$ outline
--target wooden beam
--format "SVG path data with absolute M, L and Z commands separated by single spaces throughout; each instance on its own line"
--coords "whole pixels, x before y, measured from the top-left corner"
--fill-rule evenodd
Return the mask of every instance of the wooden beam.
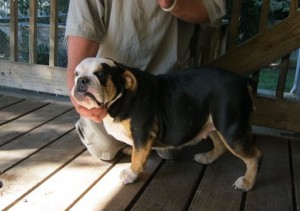
M 282 99 L 268 97 L 256 96 L 252 99 L 254 99 L 254 104 L 256 109 L 255 112 L 253 123 L 255 125 L 285 130 L 299 132 L 300 130 L 300 109 L 299 102 L 294 101 L 290 101 Z
M 290 8 L 289 15 L 291 16 L 297 14 L 298 6 L 298 0 L 291 0 L 290 4 Z
M 234 49 L 235 48 L 237 44 L 238 34 L 239 25 L 241 12 L 242 2 L 242 0 L 233 0 L 232 6 L 233 5 L 231 18 L 229 27 L 228 38 L 228 50 Z
M 13 61 L 18 61 L 18 1 L 12 0 L 10 0 L 10 60 Z
M 259 27 L 259 28 L 258 32 L 261 33 L 267 30 L 268 26 L 269 11 L 270 5 L 270 0 L 264 0 L 262 6 L 260 14 Z M 252 74 L 252 78 L 257 82 L 259 81 L 260 74 L 260 70 L 257 70 L 256 72 Z M 254 91 L 257 92 L 257 90 Z
M 29 63 L 32 64 L 36 64 L 37 62 L 37 4 L 38 4 L 37 0 L 31 0 L 29 4 L 30 13 L 29 20 Z
M 50 67 L 42 65 L 34 65 L 23 63 L 19 63 L 2 60 L 1 63 L 1 69 L 0 86 L 29 90 L 54 94 L 63 95 L 67 96 L 69 93 L 66 87 L 66 70 L 62 68 L 54 67 Z
M 268 30 L 263 33 L 258 34 L 258 35 L 242 44 L 238 47 L 234 49 L 229 51 L 228 53 L 212 62 L 210 66 L 216 66 L 226 68 L 235 72 L 237 72 L 243 75 L 248 75 L 278 59 L 279 59 L 291 52 L 300 47 L 300 14 L 299 11 L 296 15 L 290 16 L 278 24 L 272 27 Z
M 57 46 L 58 40 L 58 1 L 56 0 L 51 0 L 50 17 L 50 42 L 49 47 L 50 45 L 49 60 L 49 66 L 56 66 L 57 64 L 58 44 Z

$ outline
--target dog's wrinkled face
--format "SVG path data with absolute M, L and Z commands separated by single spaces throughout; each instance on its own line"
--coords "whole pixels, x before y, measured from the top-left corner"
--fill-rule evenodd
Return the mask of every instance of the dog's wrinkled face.
M 112 60 L 104 58 L 87 58 L 82 61 L 75 69 L 75 84 L 71 92 L 78 104 L 87 108 L 90 109 L 102 106 L 109 102 L 116 94 L 116 90 L 114 85 L 112 79 L 109 69 L 113 68 L 117 68 L 116 63 Z
M 137 85 L 136 80 L 134 76 L 130 71 L 126 70 L 126 67 L 110 59 L 104 58 L 87 58 L 82 61 L 75 69 L 75 83 L 71 93 L 78 104 L 89 109 L 105 106 L 108 107 L 112 103 L 119 97 L 121 97 L 122 90 L 128 90 L 132 92 L 136 90 Z

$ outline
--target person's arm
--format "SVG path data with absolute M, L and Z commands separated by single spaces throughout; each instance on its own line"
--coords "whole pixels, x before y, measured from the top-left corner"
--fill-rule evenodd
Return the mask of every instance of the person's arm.
M 213 12 L 218 14 L 214 14 L 214 16 L 223 16 L 225 11 L 226 11 L 225 4 L 225 0 L 219 0 L 215 1 L 211 0 L 211 2 L 207 1 L 206 5 L 205 6 L 204 0 L 176 0 L 178 1 L 172 0 L 157 0 L 160 6 L 165 9 L 170 8 L 173 6 L 171 5 L 175 6 L 170 12 L 170 13 L 178 18 L 188 22 L 195 23 L 208 23 L 215 20 L 211 20 L 209 17 L 213 15 L 208 13 L 213 11 Z M 208 12 L 208 5 L 210 10 Z M 175 5 L 174 2 L 176 3 Z
M 74 85 L 74 71 L 77 65 L 84 59 L 90 57 L 95 57 L 98 51 L 99 47 L 99 43 L 96 42 L 85 38 L 74 36 L 68 36 L 68 49 L 67 51 L 68 55 L 67 78 L 67 86 L 70 92 L 71 92 L 72 89 Z M 70 95 L 70 99 L 76 110 L 80 115 L 81 116 L 86 117 L 96 122 L 101 122 L 103 118 L 106 114 L 106 109 L 96 108 L 89 110 L 77 104 L 77 103 L 74 98 Z

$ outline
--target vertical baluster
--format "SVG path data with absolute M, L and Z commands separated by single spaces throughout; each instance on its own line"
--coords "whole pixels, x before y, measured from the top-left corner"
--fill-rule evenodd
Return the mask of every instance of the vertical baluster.
M 18 61 L 18 1 L 14 0 L 10 0 L 10 60 L 13 61 Z
M 289 64 L 290 54 L 285 55 L 287 56 L 282 57 L 281 62 L 280 70 L 277 87 L 276 92 L 276 97 L 282 99 L 284 95 L 284 91 L 286 82 L 287 74 L 289 66 Z M 296 14 L 297 12 L 297 8 L 298 4 L 297 0 L 291 0 L 290 7 L 289 16 L 292 16 Z
M 57 64 L 57 59 L 58 45 L 57 47 L 58 40 L 57 36 L 58 32 L 58 5 L 57 0 L 51 0 L 51 6 L 50 11 L 51 9 L 50 16 L 50 43 L 49 62 L 49 66 L 56 66 Z
M 29 11 L 30 9 L 29 24 L 29 63 L 32 64 L 36 64 L 37 62 L 37 0 L 30 0 Z
M 237 45 L 238 34 L 239 26 L 240 15 L 241 13 L 242 0 L 233 0 L 232 6 L 233 4 L 232 10 L 232 14 L 229 27 L 228 40 L 228 51 L 229 51 L 236 47 Z
M 261 33 L 266 30 L 267 30 L 268 24 L 269 12 L 270 4 L 270 0 L 264 0 L 262 6 L 260 15 L 259 24 L 259 33 Z M 252 77 L 254 80 L 258 82 L 259 80 L 260 74 L 260 70 L 259 70 L 253 74 Z M 255 90 L 256 92 L 258 91 L 256 90 Z

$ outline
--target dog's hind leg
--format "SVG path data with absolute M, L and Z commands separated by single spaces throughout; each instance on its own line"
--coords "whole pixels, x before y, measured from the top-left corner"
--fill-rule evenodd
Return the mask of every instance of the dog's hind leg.
M 212 131 L 209 135 L 209 136 L 212 140 L 214 145 L 214 147 L 211 151 L 194 155 L 194 160 L 199 163 L 204 164 L 209 164 L 213 162 L 217 159 L 222 155 L 224 154 L 224 153 L 227 149 L 223 143 L 220 137 L 217 132 L 218 131 Z
M 235 181 L 233 185 L 235 189 L 240 189 L 244 191 L 248 191 L 252 189 L 255 183 L 256 179 L 258 173 L 262 158 L 262 153 L 250 142 L 251 141 L 246 139 L 250 137 L 250 131 L 248 131 L 246 135 L 242 138 L 239 140 L 234 140 L 233 142 L 229 142 L 219 133 L 221 139 L 227 148 L 236 156 L 243 160 L 247 167 L 247 169 L 245 175 L 240 177 Z M 231 145 L 227 144 L 229 143 L 233 143 Z M 245 140 L 240 140 L 243 139 Z

